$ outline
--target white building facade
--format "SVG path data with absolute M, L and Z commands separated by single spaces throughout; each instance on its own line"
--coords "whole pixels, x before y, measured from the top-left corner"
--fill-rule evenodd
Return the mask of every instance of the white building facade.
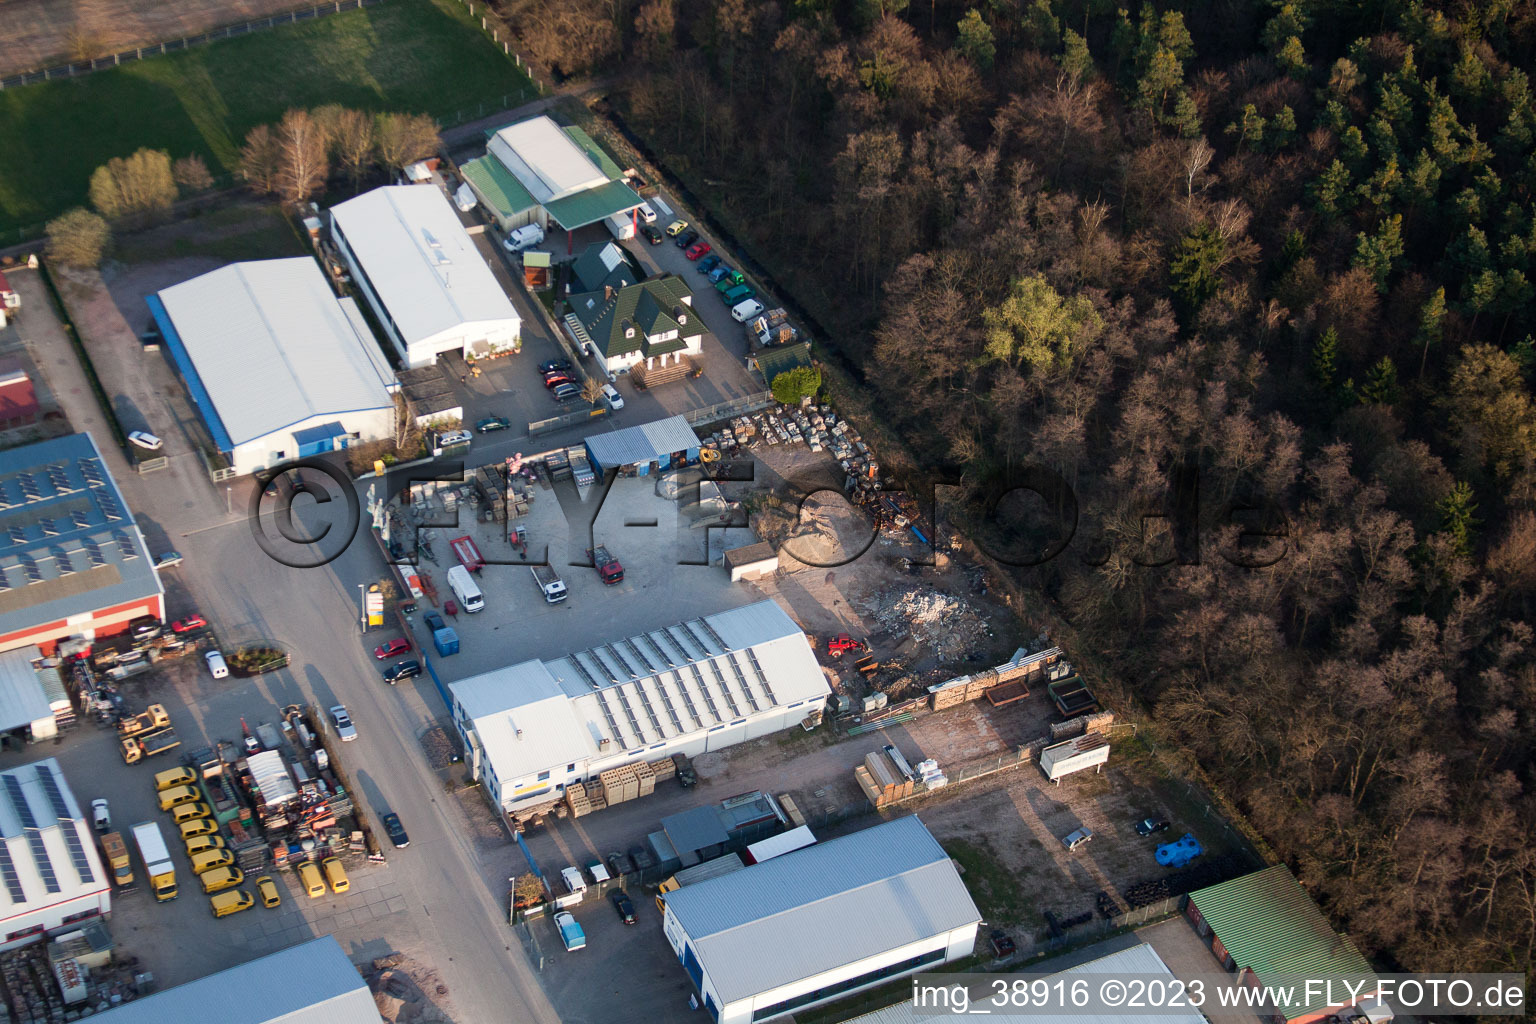
M 767 600 L 610 642 L 551 661 L 528 661 L 452 683 L 454 721 L 465 743 L 469 767 L 495 805 L 508 812 L 559 799 L 570 784 L 595 778 L 608 769 L 682 753 L 691 757 L 818 720 L 830 689 L 803 632 L 776 603 Z
M 55 759 L 49 758 L 0 772 L 0 950 L 17 948 L 92 919 L 107 916 L 111 909 L 110 876 L 98 856 L 92 832 Z
M 329 211 L 333 239 L 358 286 L 403 363 L 411 369 L 434 364 L 439 354 L 452 351 L 471 357 L 519 349 L 521 320 L 443 192 L 432 185 L 384 186 L 335 206 Z
M 950 858 L 918 818 L 910 816 L 779 856 L 748 868 L 667 893 L 663 931 L 700 1001 L 718 1024 L 741 1024 L 775 1019 L 972 954 L 981 917 Z

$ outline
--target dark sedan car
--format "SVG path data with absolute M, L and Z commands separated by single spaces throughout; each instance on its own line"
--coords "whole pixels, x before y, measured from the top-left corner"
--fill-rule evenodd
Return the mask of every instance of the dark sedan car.
M 636 923 L 636 918 L 634 906 L 632 902 L 623 890 L 614 890 L 609 893 L 609 897 L 623 923 L 627 925 L 632 925 Z
M 479 420 L 476 424 L 477 432 L 484 433 L 497 430 L 508 429 L 511 425 L 511 421 L 505 417 L 490 417 Z
M 424 620 L 428 629 L 434 631 L 445 628 L 445 623 L 442 617 L 437 612 L 429 611 L 424 614 Z
M 662 232 L 658 228 L 651 224 L 646 224 L 641 226 L 641 232 L 648 242 L 653 245 L 660 244 L 663 240 Z
M 561 358 L 547 361 L 540 364 L 538 368 L 541 373 L 547 373 L 558 370 L 570 370 L 572 367 L 569 360 Z
M 414 660 L 407 660 L 392 666 L 384 672 L 383 679 L 391 685 L 394 685 L 401 681 L 419 676 L 422 672 L 421 662 Z
M 675 239 L 675 243 L 678 248 L 686 250 L 699 240 L 698 232 L 690 229 L 684 232 Z
M 389 813 L 382 818 L 384 827 L 393 845 L 402 849 L 409 846 L 410 841 L 407 833 L 402 824 L 397 813 Z
M 1164 819 L 1144 818 L 1134 826 L 1137 833 L 1142 836 L 1149 836 L 1167 830 L 1170 826 L 1170 822 Z

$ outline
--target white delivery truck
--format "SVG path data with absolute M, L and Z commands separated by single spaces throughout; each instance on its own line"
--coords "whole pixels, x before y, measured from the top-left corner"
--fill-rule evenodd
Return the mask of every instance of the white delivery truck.
M 604 222 L 611 234 L 618 240 L 627 240 L 635 238 L 635 228 L 632 216 L 628 212 L 609 216 L 604 218 Z
M 462 564 L 449 569 L 447 576 L 450 588 L 464 611 L 468 613 L 478 612 L 484 608 L 484 598 L 481 590 L 467 569 Z

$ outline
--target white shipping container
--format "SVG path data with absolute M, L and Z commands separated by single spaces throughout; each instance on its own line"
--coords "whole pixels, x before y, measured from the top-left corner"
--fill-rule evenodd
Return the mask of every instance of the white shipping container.
M 1078 771 L 1103 765 L 1108 759 L 1110 747 L 1101 737 L 1095 735 L 1076 738 L 1044 748 L 1040 755 L 1040 765 L 1049 780 L 1055 781 Z

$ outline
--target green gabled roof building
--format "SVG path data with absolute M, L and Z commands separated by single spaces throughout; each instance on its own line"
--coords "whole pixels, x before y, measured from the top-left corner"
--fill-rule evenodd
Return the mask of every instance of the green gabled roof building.
M 774 379 L 781 374 L 800 367 L 809 367 L 813 365 L 809 342 L 799 342 L 792 344 L 765 348 L 749 357 L 749 368 L 756 368 L 770 388 Z
M 1356 984 L 1377 978 L 1370 965 L 1352 943 L 1333 929 L 1313 900 L 1285 865 L 1276 865 L 1238 878 L 1189 893 L 1186 914 L 1200 935 L 1208 939 L 1215 957 L 1230 971 L 1251 972 L 1254 984 L 1287 984 L 1298 979 L 1335 979 L 1334 991 L 1343 990 L 1337 979 L 1347 979 Z M 1289 1004 L 1279 1008 L 1286 1022 L 1308 1022 L 1322 1019 L 1338 1007 L 1320 994 L 1313 997 L 1299 986 Z
M 676 275 L 667 274 L 615 290 L 569 295 L 567 302 L 609 369 L 615 370 L 685 351 L 697 353 L 706 328 L 691 307 L 692 293 L 686 282 Z
M 535 221 L 546 227 L 551 220 L 568 232 L 635 209 L 642 200 L 626 182 L 618 165 L 580 127 L 560 126 L 542 114 L 487 133 L 487 155 L 461 165 L 461 174 L 504 232 Z

